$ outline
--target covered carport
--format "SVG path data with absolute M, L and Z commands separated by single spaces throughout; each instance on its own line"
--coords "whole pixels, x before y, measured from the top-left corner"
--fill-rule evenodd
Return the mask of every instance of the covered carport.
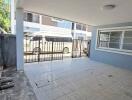
M 64 14 L 59 14 L 60 13 L 61 13 L 59 10 L 58 14 L 59 15 L 49 14 L 48 14 L 44 11 L 42 10 L 47 9 L 49 8 L 45 8 L 46 6 L 43 8 L 44 5 L 40 5 L 42 6 L 41 8 L 39 4 L 38 4 L 35 6 L 33 7 L 33 4 L 29 3 L 32 2 L 34 2 L 34 4 L 37 4 L 35 3 L 37 1 L 29 1 L 19 0 L 15 2 L 16 4 L 16 31 L 18 31 L 17 34 L 19 32 L 19 34 L 16 36 L 20 38 L 21 37 L 21 39 L 16 38 L 18 39 L 19 42 L 17 42 L 17 48 L 18 46 L 17 51 L 18 52 L 20 53 L 17 53 L 17 57 L 18 61 L 17 59 L 17 64 L 21 64 L 16 66 L 23 66 L 23 62 L 24 63 L 22 55 L 24 54 L 22 50 L 22 46 L 23 46 L 22 42 L 23 38 L 22 40 L 23 36 L 22 37 L 23 29 L 22 31 L 23 27 L 22 29 L 23 25 L 23 24 L 22 20 L 23 21 L 22 19 L 24 11 L 28 11 L 37 13 L 47 16 L 52 16 L 57 18 L 61 18 L 69 21 L 82 23 L 84 23 L 78 20 L 68 18 L 68 13 L 67 14 L 67 18 L 63 16 L 59 16 Z M 61 4 L 57 4 L 57 3 L 53 1 L 53 2 L 51 1 L 52 4 L 54 2 L 56 6 L 59 5 L 63 5 Z M 71 12 L 71 14 L 69 13 L 70 14 L 69 18 L 72 14 L 74 12 Z M 25 4 L 31 4 L 31 6 L 29 7 L 30 6 Z M 45 1 L 39 1 L 42 3 Z M 91 27 L 89 25 L 89 31 Z M 61 3 L 65 4 L 61 1 L 60 3 Z M 22 36 L 19 36 L 20 34 L 21 32 L 21 35 Z M 39 10 L 39 11 L 36 10 L 40 9 Z M 17 67 L 18 69 L 20 68 L 18 67 Z M 46 1 L 44 2 L 46 3 Z M 54 7 L 53 5 L 52 7 Z M 32 10 L 32 6 L 33 8 Z M 68 11 L 68 9 L 66 10 Z M 21 42 L 19 41 L 21 40 Z M 21 43 L 21 45 L 19 44 Z M 40 8 L 37 8 L 38 7 Z
M 16 10 L 16 24 L 17 50 L 17 69 L 23 69 L 24 60 L 23 59 L 23 14 L 24 10 L 38 13 L 59 18 L 65 19 L 70 21 L 82 23 L 86 24 L 90 26 L 100 26 L 98 27 L 88 27 L 93 30 L 92 43 L 91 50 L 91 54 L 90 58 L 96 60 L 114 65 L 121 66 L 123 63 L 123 65 L 128 64 L 130 68 L 131 64 L 130 62 L 129 64 L 128 62 L 130 57 L 130 56 L 125 58 L 128 60 L 124 60 L 121 65 L 119 62 L 117 65 L 116 61 L 118 59 L 123 60 L 123 57 L 119 57 L 119 56 L 114 54 L 113 56 L 109 58 L 107 55 L 108 54 L 103 54 L 103 52 L 95 52 L 98 51 L 94 49 L 96 49 L 96 33 L 98 28 L 108 28 L 115 27 L 128 26 L 132 25 L 131 23 L 132 17 L 131 18 L 132 14 L 130 13 L 129 13 L 131 6 L 130 4 L 132 3 L 130 0 L 125 1 L 123 0 L 120 1 L 116 0 L 117 1 L 113 0 L 109 1 L 109 0 L 84 0 L 64 0 L 66 1 L 58 0 L 15 0 Z M 106 56 L 106 60 L 101 60 L 102 58 L 100 59 L 99 55 L 104 55 L 105 58 Z M 116 59 L 115 62 L 110 60 L 114 57 Z M 120 24 L 115 24 L 117 23 L 122 23 Z M 12 5 L 14 5 L 13 2 Z
M 117 40 L 121 38 L 125 37 L 125 30 L 131 31 L 132 25 L 131 21 L 132 21 L 131 7 L 132 1 L 130 0 L 16 0 L 16 33 L 17 55 L 17 70 L 24 70 L 23 51 L 23 11 L 25 10 L 40 13 L 46 15 L 64 19 L 76 22 L 87 24 L 92 28 L 92 39 L 91 52 L 90 59 L 83 58 L 73 59 L 68 59 L 64 61 L 58 61 L 37 63 L 25 64 L 25 72 L 28 77 L 36 95 L 39 100 L 99 100 L 132 100 L 132 74 L 130 69 L 132 65 L 132 54 L 131 50 L 124 50 L 123 46 L 124 42 L 123 39 L 120 41 L 113 41 L 117 43 L 114 47 L 113 44 L 114 49 L 110 48 L 111 44 L 104 43 L 99 42 L 103 39 L 107 42 L 111 42 L 113 40 Z M 114 30 L 116 39 L 112 39 L 108 41 L 106 41 L 112 35 L 110 35 Z M 102 31 L 103 38 L 99 38 L 98 37 Z M 103 63 L 95 62 L 97 61 L 104 62 Z M 132 37 L 130 33 L 128 37 Z M 117 46 L 119 42 L 121 42 L 119 46 Z M 105 39 L 105 34 L 108 34 Z M 126 49 L 131 49 L 131 44 L 130 47 Z M 117 31 L 121 32 L 119 35 Z M 103 45 L 105 47 L 99 47 Z M 95 59 L 96 61 L 91 61 Z

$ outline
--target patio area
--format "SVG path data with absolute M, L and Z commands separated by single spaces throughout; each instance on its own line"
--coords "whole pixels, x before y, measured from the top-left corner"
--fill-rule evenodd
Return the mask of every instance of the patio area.
M 31 84 L 38 99 L 39 100 L 132 100 L 132 71 L 130 70 L 124 69 L 117 67 L 97 62 L 91 60 L 87 58 L 75 58 L 73 59 L 68 59 L 57 61 L 53 61 L 37 63 L 33 63 L 25 64 L 24 67 L 25 72 L 30 81 Z

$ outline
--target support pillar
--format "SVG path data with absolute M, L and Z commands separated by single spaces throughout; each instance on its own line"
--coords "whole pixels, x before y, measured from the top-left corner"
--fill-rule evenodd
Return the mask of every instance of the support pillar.
M 24 70 L 24 42 L 23 44 L 24 36 L 24 32 L 23 21 L 23 17 L 24 13 L 23 8 L 16 8 L 16 46 L 17 56 L 16 54 L 17 58 L 16 56 L 17 62 L 17 70 Z

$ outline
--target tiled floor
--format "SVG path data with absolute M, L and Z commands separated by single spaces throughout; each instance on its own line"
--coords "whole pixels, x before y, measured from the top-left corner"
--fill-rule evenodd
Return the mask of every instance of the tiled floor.
M 38 99 L 39 100 L 132 100 L 132 71 L 130 70 L 123 69 L 109 65 L 89 60 L 88 58 L 78 58 L 74 59 L 68 59 L 61 61 L 44 62 L 40 63 L 25 64 L 25 71 L 33 87 L 35 92 Z

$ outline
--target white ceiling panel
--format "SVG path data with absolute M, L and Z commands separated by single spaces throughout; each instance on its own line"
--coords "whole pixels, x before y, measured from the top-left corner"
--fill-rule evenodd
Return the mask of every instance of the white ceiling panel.
M 36 12 L 48 15 L 65 19 L 73 21 L 79 22 L 90 25 L 98 25 L 111 24 L 127 22 L 132 22 L 132 0 L 18 0 L 18 7 L 22 7 L 26 10 L 34 12 Z M 114 9 L 110 10 L 103 9 L 103 6 L 107 4 L 113 4 L 117 6 Z

